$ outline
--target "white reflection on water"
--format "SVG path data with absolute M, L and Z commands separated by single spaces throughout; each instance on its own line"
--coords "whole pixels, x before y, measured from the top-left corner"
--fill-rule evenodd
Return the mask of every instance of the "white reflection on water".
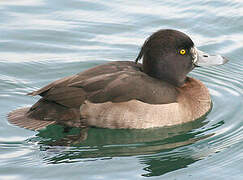
M 5 180 L 16 180 L 20 179 L 20 176 L 14 175 L 0 175 L 0 179 Z
M 0 159 L 3 159 L 1 160 L 6 159 L 15 158 L 23 156 L 33 151 L 34 150 L 32 150 L 25 148 L 24 149 L 20 149 L 13 152 L 11 152 L 5 153 L 4 150 L 3 148 L 2 150 L 4 153 L 0 154 Z
M 5 138 L 1 138 L 0 136 L 0 142 L 21 142 L 25 140 L 26 138 L 27 137 L 17 136 L 10 136 L 12 137 L 8 137 L 7 139 Z
M 11 5 L 26 6 L 40 6 L 44 4 L 43 0 L 31 0 L 33 1 L 27 0 L 20 0 L 22 1 L 16 0 L 1 0 L 0 3 L 0 5 L 11 6 Z

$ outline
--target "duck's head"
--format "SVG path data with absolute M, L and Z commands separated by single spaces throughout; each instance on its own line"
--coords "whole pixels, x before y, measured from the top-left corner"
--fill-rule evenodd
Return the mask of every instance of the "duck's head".
M 198 50 L 194 45 L 193 41 L 185 34 L 179 31 L 167 29 L 163 30 L 160 30 L 151 35 L 144 43 L 138 56 L 136 59 L 136 63 L 143 57 L 143 71 L 149 75 L 153 77 L 167 81 L 177 86 L 182 86 L 186 80 L 186 76 L 190 71 L 196 67 L 205 66 L 218 65 L 226 63 L 229 60 L 219 55 L 210 55 Z

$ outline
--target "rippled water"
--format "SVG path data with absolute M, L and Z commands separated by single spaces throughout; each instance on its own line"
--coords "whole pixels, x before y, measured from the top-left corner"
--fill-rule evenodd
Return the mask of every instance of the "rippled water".
M 155 179 L 216 179 L 243 179 L 243 108 L 243 94 L 242 90 L 243 78 L 243 32 L 243 2 L 239 0 L 185 1 L 180 0 L 174 1 L 153 1 L 145 0 L 139 1 L 71 0 L 67 1 L 61 0 L 46 1 L 42 0 L 23 1 L 13 0 L 0 0 L 0 108 L 0 179 L 6 180 L 25 179 L 141 179 L 148 177 Z M 195 69 L 190 75 L 204 82 L 209 89 L 213 102 L 213 109 L 207 117 L 194 122 L 174 127 L 144 130 L 114 130 L 93 128 L 87 129 L 73 129 L 69 132 L 65 132 L 62 126 L 51 126 L 41 132 L 35 132 L 17 127 L 7 123 L 6 114 L 15 108 L 32 105 L 38 98 L 25 96 L 26 93 L 39 88 L 56 79 L 82 71 L 93 66 L 114 60 L 134 60 L 143 41 L 153 32 L 162 28 L 172 28 L 180 30 L 190 35 L 199 48 L 210 53 L 219 53 L 229 58 L 230 62 L 223 66 Z

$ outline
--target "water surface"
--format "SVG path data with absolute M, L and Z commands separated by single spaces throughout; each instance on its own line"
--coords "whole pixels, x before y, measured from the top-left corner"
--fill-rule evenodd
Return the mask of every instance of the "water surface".
M 242 108 L 243 102 L 242 88 L 243 80 L 243 32 L 243 2 L 238 0 L 210 1 L 189 0 L 168 1 L 150 1 L 146 0 L 138 1 L 71 0 L 67 1 L 57 0 L 48 1 L 44 0 L 21 1 L 15 0 L 0 0 L 0 108 L 0 179 L 78 179 L 142 179 L 150 177 L 152 179 L 205 179 L 224 179 L 239 180 L 243 178 L 243 130 L 242 126 L 243 112 Z M 143 130 L 113 130 L 96 128 L 84 129 L 73 129 L 66 133 L 62 126 L 51 126 L 41 132 L 36 132 L 16 127 L 8 123 L 6 117 L 7 113 L 19 107 L 29 106 L 37 101 L 40 97 L 27 97 L 26 93 L 37 89 L 59 78 L 74 74 L 99 64 L 117 60 L 134 60 L 144 40 L 151 34 L 161 28 L 171 28 L 180 30 L 188 34 L 193 40 L 199 49 L 212 53 L 219 53 L 229 58 L 230 62 L 223 66 L 196 69 L 189 75 L 202 81 L 209 89 L 213 102 L 213 108 L 208 116 L 194 122 L 173 127 Z

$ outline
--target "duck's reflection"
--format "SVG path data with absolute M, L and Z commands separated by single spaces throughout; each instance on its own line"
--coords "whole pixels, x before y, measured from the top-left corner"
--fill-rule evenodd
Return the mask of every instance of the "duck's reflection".
M 145 170 L 149 172 L 143 176 L 154 176 L 163 174 L 186 166 L 198 160 L 185 153 L 169 153 L 176 150 L 176 148 L 192 144 L 197 141 L 208 137 L 209 135 L 203 136 L 202 130 L 197 130 L 207 123 L 202 119 L 193 122 L 176 126 L 170 127 L 152 129 L 136 130 L 115 130 L 109 129 L 89 128 L 81 129 L 74 128 L 70 129 L 66 129 L 60 126 L 51 126 L 44 130 L 39 132 L 36 139 L 34 138 L 30 141 L 36 141 L 40 144 L 41 150 L 46 152 L 44 159 L 49 163 L 58 163 L 73 162 L 89 160 L 93 160 L 116 157 L 127 156 L 137 156 L 142 164 L 147 164 Z

